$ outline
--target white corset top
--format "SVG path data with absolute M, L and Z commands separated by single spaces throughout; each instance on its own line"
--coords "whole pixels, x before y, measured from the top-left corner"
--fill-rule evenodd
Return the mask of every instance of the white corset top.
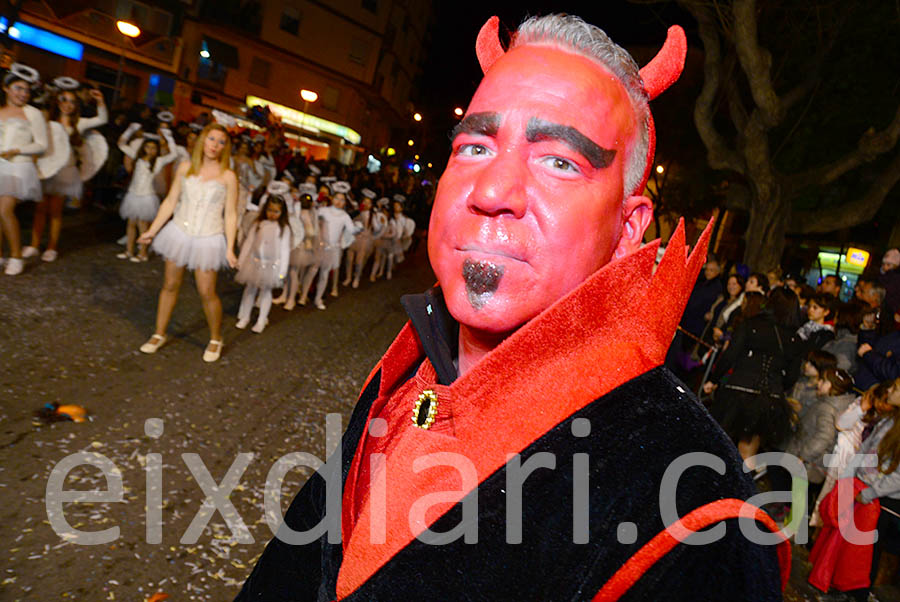
M 173 220 L 178 227 L 191 236 L 207 236 L 224 233 L 224 219 L 226 188 L 225 184 L 219 180 L 211 180 L 203 181 L 196 175 L 191 175 L 183 178 L 179 201 L 175 209 Z

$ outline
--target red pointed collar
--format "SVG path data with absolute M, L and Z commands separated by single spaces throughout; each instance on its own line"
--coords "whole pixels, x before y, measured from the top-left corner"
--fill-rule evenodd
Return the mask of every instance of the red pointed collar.
M 506 463 L 510 454 L 518 453 L 568 417 L 620 385 L 662 363 L 706 254 L 712 224 L 708 225 L 688 258 L 683 222 L 679 223 L 658 266 L 654 269 L 659 240 L 647 245 L 637 252 L 606 265 L 578 287 L 513 334 L 449 387 L 454 400 L 470 410 L 454 417 L 454 437 L 422 430 L 410 425 L 403 433 L 390 433 L 398 438 L 385 464 L 387 503 L 376 503 L 382 515 L 372 515 L 373 504 L 366 503 L 347 539 L 337 585 L 338 599 L 352 593 L 407 544 L 472 489 L 456 468 L 443 464 L 415 472 L 413 462 L 431 454 L 459 454 L 470 460 L 479 484 Z M 376 416 L 402 378 L 422 356 L 422 346 L 408 323 L 383 357 L 379 399 L 373 404 L 370 418 Z M 432 505 L 426 522 L 410 523 L 409 507 L 428 494 L 440 492 L 440 501 Z M 371 543 L 370 534 L 383 532 L 372 524 L 384 515 L 387 527 L 383 543 Z M 346 485 L 353 488 L 354 478 L 363 446 L 360 441 Z

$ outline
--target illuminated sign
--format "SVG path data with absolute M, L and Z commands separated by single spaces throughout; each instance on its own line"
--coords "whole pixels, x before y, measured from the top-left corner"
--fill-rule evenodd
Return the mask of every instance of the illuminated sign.
M 847 263 L 865 268 L 868 263 L 870 255 L 867 251 L 851 247 L 847 251 L 845 259 Z
M 16 22 L 9 28 L 7 17 L 0 17 L 0 33 L 6 33 L 8 28 L 9 37 L 23 43 L 75 60 L 82 60 L 84 46 L 78 42 L 22 22 Z
M 285 123 L 298 128 L 329 133 L 342 138 L 352 144 L 358 144 L 361 140 L 361 135 L 349 127 L 304 113 L 295 109 L 253 96 L 247 95 L 245 102 L 248 107 L 261 106 L 268 106 L 271 112 L 280 118 Z

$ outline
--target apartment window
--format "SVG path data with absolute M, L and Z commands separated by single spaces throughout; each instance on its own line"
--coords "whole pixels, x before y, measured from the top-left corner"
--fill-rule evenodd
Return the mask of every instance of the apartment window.
M 339 93 L 338 89 L 330 86 L 326 86 L 322 94 L 322 107 L 328 110 L 336 111 L 338 106 Z
M 362 0 L 362 8 L 374 14 L 377 14 L 378 4 L 377 0 Z
M 271 63 L 258 57 L 253 57 L 251 68 L 248 79 L 250 83 L 256 84 L 261 86 L 268 87 L 270 79 Z
M 363 40 L 356 38 L 352 38 L 349 56 L 348 58 L 350 62 L 365 66 L 369 50 L 369 44 Z
M 228 68 L 239 69 L 239 58 L 237 48 L 220 40 L 205 35 L 201 42 L 197 73 L 198 80 L 223 85 L 226 77 Z
M 279 28 L 293 35 L 298 35 L 302 16 L 300 12 L 297 8 L 290 6 L 285 6 L 283 9 Z

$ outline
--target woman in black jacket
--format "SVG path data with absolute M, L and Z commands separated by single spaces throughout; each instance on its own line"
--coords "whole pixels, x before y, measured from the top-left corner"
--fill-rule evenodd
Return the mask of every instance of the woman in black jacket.
M 799 321 L 799 306 L 795 294 L 787 288 L 779 287 L 773 291 L 769 299 L 757 292 L 746 293 L 740 322 L 735 328 L 733 337 L 704 387 L 707 394 L 716 389 L 715 399 L 710 409 L 711 413 L 736 444 L 744 460 L 753 456 L 761 449 L 778 449 L 790 436 L 794 413 L 784 394 L 793 384 L 799 374 L 801 346 L 795 336 Z

